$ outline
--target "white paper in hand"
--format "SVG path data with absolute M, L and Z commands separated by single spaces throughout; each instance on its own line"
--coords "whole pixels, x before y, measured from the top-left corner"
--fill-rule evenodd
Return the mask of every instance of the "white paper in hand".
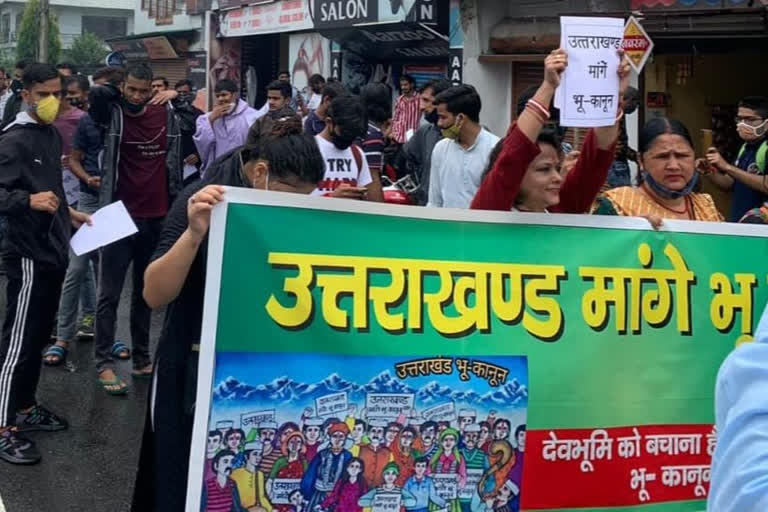
M 72 238 L 70 244 L 75 255 L 80 256 L 87 253 L 132 235 L 138 231 L 132 219 L 126 209 L 122 201 L 117 201 L 97 211 L 91 215 L 92 225 L 83 225 Z
M 614 125 L 619 105 L 619 78 L 618 74 L 619 60 L 618 50 L 622 47 L 624 23 L 622 18 L 561 17 L 561 44 L 568 54 L 568 66 L 562 77 L 560 86 L 555 95 L 555 103 L 560 109 L 560 125 L 568 127 L 597 127 Z

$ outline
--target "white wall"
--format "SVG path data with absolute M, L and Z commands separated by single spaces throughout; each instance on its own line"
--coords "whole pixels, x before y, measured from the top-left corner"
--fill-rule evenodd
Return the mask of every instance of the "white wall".
M 512 63 L 503 63 L 483 64 L 478 61 L 478 56 L 488 51 L 490 29 L 506 15 L 507 7 L 506 3 L 493 0 L 475 0 L 465 4 L 476 4 L 470 15 L 471 22 L 465 28 L 464 63 L 464 81 L 476 88 L 483 102 L 483 108 L 481 112 L 481 123 L 494 133 L 501 137 L 505 134 L 511 120 L 512 84 Z

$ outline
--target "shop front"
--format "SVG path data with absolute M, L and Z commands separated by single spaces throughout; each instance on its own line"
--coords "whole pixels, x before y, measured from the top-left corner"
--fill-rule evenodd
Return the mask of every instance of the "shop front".
M 112 51 L 121 53 L 129 65 L 137 62 L 146 63 L 152 70 L 154 75 L 167 78 L 172 88 L 177 81 L 184 79 L 190 79 L 194 83 L 197 90 L 205 87 L 205 72 L 206 54 L 200 31 L 196 30 L 174 32 L 166 32 L 154 34 L 145 34 L 140 36 L 108 40 L 107 43 Z
M 264 86 L 283 69 L 292 72 L 292 83 L 300 90 L 306 90 L 309 77 L 315 73 L 339 78 L 351 91 L 356 92 L 367 83 L 384 81 L 394 86 L 403 73 L 411 73 L 420 84 L 436 77 L 449 77 L 450 55 L 461 50 L 460 45 L 452 49 L 449 24 L 450 3 L 437 0 L 282 0 L 266 4 L 240 6 L 241 0 L 223 0 L 212 24 L 211 51 L 212 82 L 225 76 L 236 79 L 242 84 L 244 95 L 252 105 L 260 106 L 265 100 Z M 232 66 L 237 58 L 240 66 Z M 461 72 L 455 74 L 460 81 Z

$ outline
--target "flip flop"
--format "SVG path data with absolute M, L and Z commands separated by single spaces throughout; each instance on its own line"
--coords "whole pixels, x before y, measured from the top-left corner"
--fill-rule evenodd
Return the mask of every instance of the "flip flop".
M 116 341 L 113 345 L 112 350 L 112 354 L 116 359 L 123 360 L 129 360 L 131 357 L 131 351 L 129 347 L 120 341 Z
M 134 369 L 131 374 L 134 379 L 152 379 L 153 375 L 153 368 L 147 372 L 140 369 Z
M 65 361 L 67 356 L 68 349 L 62 346 L 53 344 L 49 347 L 43 355 L 43 361 L 45 365 L 50 366 L 58 366 L 62 365 Z M 57 358 L 52 360 L 51 358 Z
M 121 396 L 127 394 L 129 389 L 127 384 L 122 381 L 118 376 L 113 379 L 103 379 L 99 378 L 97 379 L 99 383 L 107 394 L 113 396 Z M 115 386 L 119 389 L 107 389 L 111 386 Z

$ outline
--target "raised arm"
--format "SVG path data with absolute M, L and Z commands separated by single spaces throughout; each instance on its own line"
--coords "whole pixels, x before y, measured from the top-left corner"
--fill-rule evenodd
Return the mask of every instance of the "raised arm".
M 472 203 L 471 208 L 476 209 L 509 211 L 513 206 L 528 167 L 540 152 L 536 142 L 549 115 L 548 109 L 567 63 L 567 55 L 564 50 L 559 49 L 550 53 L 545 62 L 545 74 L 543 82 L 525 110 L 521 114 L 515 124 L 511 125 L 503 143 L 503 147 L 489 174 L 483 182 Z

